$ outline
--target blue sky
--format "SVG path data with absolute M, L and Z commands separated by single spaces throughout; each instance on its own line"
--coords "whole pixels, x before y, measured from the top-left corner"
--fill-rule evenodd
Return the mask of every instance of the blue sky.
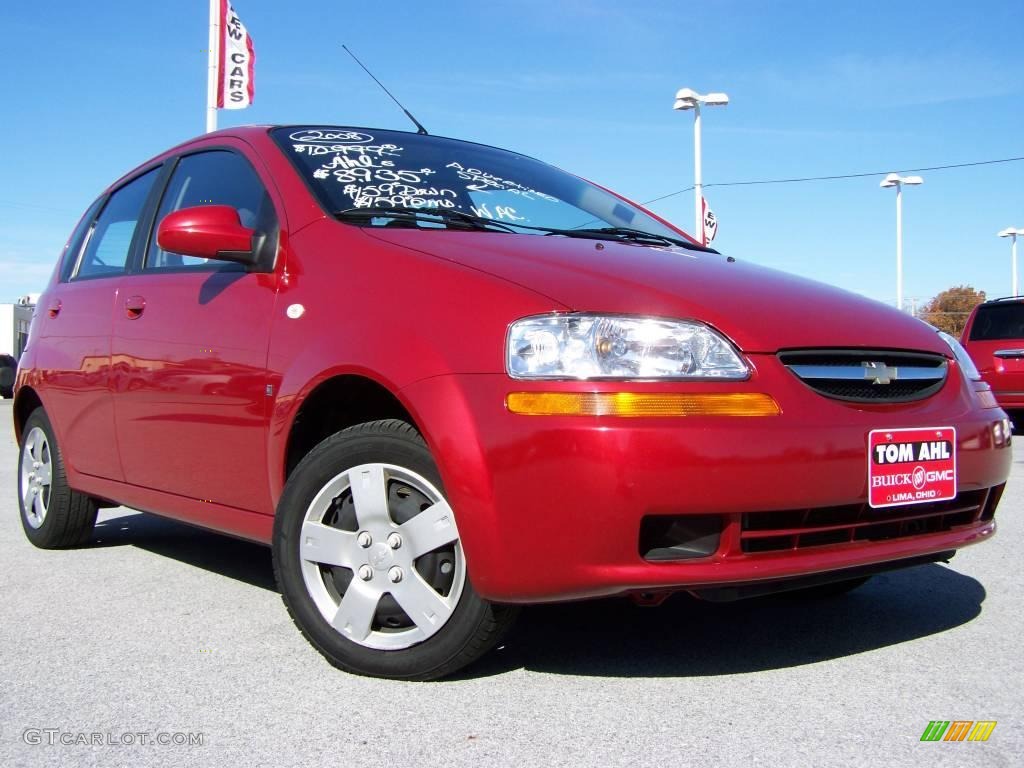
M 1024 51 L 1020 43 L 1020 2 L 865 2 L 544 0 L 294 4 L 270 0 L 236 0 L 235 7 L 256 41 L 256 104 L 248 110 L 220 113 L 220 124 L 317 122 L 406 129 L 404 117 L 345 55 L 340 43 L 350 45 L 431 132 L 514 149 L 558 165 L 642 201 L 692 185 L 692 117 L 670 109 L 678 87 L 727 91 L 731 105 L 704 111 L 704 178 L 706 183 L 903 169 L 1024 155 Z M 137 164 L 204 129 L 207 6 L 205 0 L 82 3 L 59 0 L 48 3 L 4 3 L 0 13 L 0 95 L 5 113 L 0 135 L 0 302 L 41 288 L 77 217 L 108 183 Z M 816 183 L 707 188 L 707 198 L 721 221 L 716 247 L 734 256 L 835 284 L 891 303 L 895 299 L 894 193 L 877 187 L 880 177 Z M 1006 226 L 1024 226 L 1024 162 L 924 173 L 925 184 L 904 193 L 906 297 L 924 300 L 953 284 L 970 283 L 994 296 L 1009 294 L 1009 244 L 995 233 Z M 688 230 L 692 225 L 692 192 L 651 206 Z

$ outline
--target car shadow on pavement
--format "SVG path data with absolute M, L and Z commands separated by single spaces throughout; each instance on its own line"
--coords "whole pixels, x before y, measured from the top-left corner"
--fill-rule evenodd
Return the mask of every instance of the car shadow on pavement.
M 874 650 L 949 630 L 979 616 L 986 592 L 978 581 L 939 564 L 930 564 L 878 575 L 864 586 L 844 596 L 824 599 L 804 599 L 782 595 L 725 603 L 707 603 L 681 593 L 656 608 L 642 608 L 625 599 L 607 599 L 526 607 L 500 647 L 456 676 L 456 680 L 483 678 L 521 669 L 552 674 L 619 677 L 674 677 L 736 674 L 797 666 Z M 120 510 L 98 522 L 90 547 L 129 545 L 261 588 L 276 591 L 269 548 L 149 514 Z
M 115 517 L 101 516 L 88 547 L 104 547 L 129 545 L 268 590 L 277 591 L 269 547 L 225 535 L 157 516 L 129 510 L 118 510 L 105 513 L 119 515 Z
M 459 675 L 467 679 L 485 677 L 519 669 L 555 674 L 621 677 L 656 677 L 726 675 L 798 666 L 878 649 L 949 630 L 979 616 L 986 593 L 979 581 L 935 563 L 878 575 L 862 587 L 844 596 L 818 599 L 778 595 L 728 603 L 705 603 L 686 594 L 677 594 L 655 609 L 638 607 L 623 598 L 526 608 L 501 646 Z

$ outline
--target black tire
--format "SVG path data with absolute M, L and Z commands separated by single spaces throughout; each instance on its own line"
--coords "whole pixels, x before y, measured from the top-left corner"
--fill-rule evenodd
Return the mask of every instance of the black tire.
M 424 640 L 399 650 L 381 650 L 351 639 L 332 627 L 312 596 L 303 575 L 303 561 L 300 555 L 300 533 L 308 511 L 321 490 L 349 469 L 366 464 L 388 464 L 407 470 L 430 482 L 443 497 L 443 488 L 437 467 L 419 433 L 405 421 L 387 420 L 356 425 L 324 440 L 303 459 L 289 477 L 277 509 L 273 539 L 273 559 L 276 579 L 289 614 L 308 641 L 338 668 L 355 674 L 394 679 L 423 681 L 439 679 L 475 661 L 497 644 L 519 613 L 517 607 L 492 604 L 478 596 L 466 574 L 460 597 L 444 624 Z M 376 627 L 389 593 L 370 612 Z M 357 579 L 355 566 L 343 569 L 350 585 Z M 389 494 L 387 513 L 393 524 L 396 514 Z M 351 586 L 337 589 L 339 603 Z M 339 496 L 329 503 L 340 508 Z
M 18 474 L 18 496 L 21 521 L 26 535 L 31 543 L 42 549 L 56 549 L 80 546 L 88 541 L 93 531 L 98 509 L 96 502 L 90 497 L 68 487 L 62 454 L 52 427 L 44 410 L 39 406 L 30 415 L 24 425 L 19 453 Z M 45 437 L 50 469 L 50 482 L 48 490 L 41 488 L 39 493 L 44 497 L 45 512 L 38 526 L 32 524 L 29 519 L 35 519 L 26 508 L 24 489 L 28 481 L 23 470 L 29 439 L 36 430 L 41 430 Z
M 16 376 L 17 363 L 13 357 L 6 355 L 0 355 L 0 397 L 7 399 L 13 398 L 13 392 Z
M 1017 409 L 1006 410 L 1008 416 L 1011 421 L 1014 435 L 1021 435 L 1024 430 L 1024 410 Z
M 860 587 L 870 580 L 872 576 L 864 576 L 858 578 L 822 584 L 811 587 L 789 591 L 782 593 L 787 597 L 798 599 L 827 599 L 842 596 Z

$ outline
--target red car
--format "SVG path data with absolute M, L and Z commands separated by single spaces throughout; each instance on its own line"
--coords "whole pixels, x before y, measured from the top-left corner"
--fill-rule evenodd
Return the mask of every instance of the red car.
M 494 646 L 522 604 L 626 594 L 651 604 L 676 590 L 719 601 L 783 590 L 843 592 L 882 570 L 949 558 L 956 549 L 989 538 L 1011 460 L 1007 419 L 957 341 L 893 309 L 837 289 L 737 260 L 700 246 L 666 221 L 606 189 L 523 155 L 463 141 L 388 130 L 290 125 L 233 129 L 203 136 L 164 153 L 119 180 L 92 204 L 72 234 L 38 308 L 16 383 L 15 428 L 21 446 L 19 492 L 24 532 L 39 547 L 68 547 L 88 541 L 99 506 L 125 505 L 271 545 L 283 600 L 305 636 L 336 666 L 358 673 L 406 679 L 440 678 Z
M 962 335 L 962 342 L 980 372 L 981 377 L 991 386 L 998 403 L 1006 410 L 1024 410 L 1024 297 L 1009 297 L 987 301 L 976 306 L 969 317 Z

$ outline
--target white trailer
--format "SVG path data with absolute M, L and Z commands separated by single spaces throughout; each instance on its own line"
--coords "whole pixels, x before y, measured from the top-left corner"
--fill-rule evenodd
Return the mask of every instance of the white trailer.
M 0 354 L 10 355 L 18 359 L 24 351 L 28 338 L 29 327 L 35 307 L 35 295 L 22 297 L 15 303 L 8 303 L 0 304 Z

